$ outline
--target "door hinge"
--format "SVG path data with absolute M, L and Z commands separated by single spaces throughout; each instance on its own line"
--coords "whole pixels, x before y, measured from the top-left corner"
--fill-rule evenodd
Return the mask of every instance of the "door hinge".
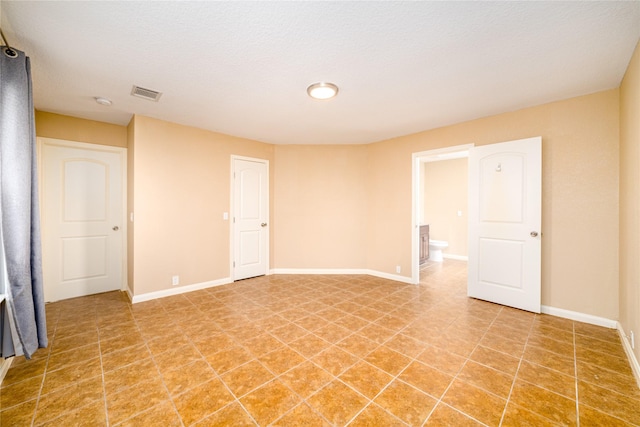
M 234 260 L 233 265 L 234 269 L 236 264 Z

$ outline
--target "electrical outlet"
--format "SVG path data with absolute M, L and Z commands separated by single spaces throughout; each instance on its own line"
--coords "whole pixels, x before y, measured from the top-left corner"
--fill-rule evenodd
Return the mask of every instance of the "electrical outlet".
M 180 280 L 178 275 L 174 275 L 176 276 L 172 276 L 172 285 L 175 286 L 179 285 L 179 282 Z
M 396 266 L 396 273 L 401 273 L 401 266 L 397 265 L 399 266 Z

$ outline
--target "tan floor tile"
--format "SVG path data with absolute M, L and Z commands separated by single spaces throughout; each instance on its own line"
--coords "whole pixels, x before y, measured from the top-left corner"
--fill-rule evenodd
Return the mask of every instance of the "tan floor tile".
M 580 425 L 585 426 L 596 426 L 619 427 L 630 427 L 633 425 L 622 420 L 589 407 L 585 405 L 580 404 L 579 409 L 579 413 Z
M 247 410 L 258 423 L 260 425 L 267 425 L 281 417 L 300 402 L 300 398 L 278 380 L 274 380 L 241 398 L 240 401 Z
M 442 401 L 464 413 L 488 425 L 498 425 L 507 401 L 483 390 L 458 380 L 456 380 L 448 389 Z
M 503 421 L 501 425 L 505 427 L 552 427 L 560 425 L 553 421 L 535 413 L 527 410 L 511 402 L 507 406 L 504 416 Z
M 334 424 L 343 425 L 353 418 L 368 402 L 366 398 L 352 390 L 341 382 L 336 380 L 330 383 L 311 397 L 307 399 L 307 403 L 326 418 L 330 422 Z
M 588 336 L 576 334 L 575 340 L 576 342 L 576 347 L 583 347 L 592 350 L 608 354 L 622 358 L 626 357 L 626 354 L 620 342 L 615 340 L 615 342 L 602 340 L 598 339 Z
M 374 323 L 372 323 L 359 330 L 358 334 L 363 336 L 379 344 L 383 343 L 389 339 L 397 333 L 396 331 L 386 328 Z
M 315 315 L 311 315 L 297 320 L 293 323 L 311 332 L 327 324 L 328 322 L 327 320 Z
M 43 375 L 32 377 L 26 380 L 6 385 L 3 384 L 2 388 L 0 388 L 0 409 L 3 410 L 19 404 L 37 398 L 40 392 L 43 381 Z
M 377 405 L 372 403 L 363 410 L 349 425 L 351 427 L 367 427 L 374 426 L 397 427 L 405 426 L 407 425 L 384 409 Z
M 6 409 L 3 406 L 0 412 L 0 425 L 15 426 L 30 426 L 34 416 L 37 400 L 34 399 Z
M 569 343 L 573 343 L 574 339 L 574 332 L 555 328 L 540 324 L 536 324 L 532 329 L 531 334 L 533 336 L 537 336 L 550 338 L 559 341 Z
M 349 336 L 342 340 L 337 343 L 336 346 L 358 357 L 363 357 L 365 356 L 377 348 L 379 344 L 357 333 L 353 333 L 355 334 Z
M 106 393 L 110 394 L 119 392 L 138 383 L 161 378 L 153 359 L 145 359 L 133 363 L 112 371 L 104 373 L 104 382 Z
M 438 405 L 429 417 L 424 426 L 442 427 L 446 426 L 467 427 L 479 427 L 484 425 L 445 404 L 441 402 Z
M 309 396 L 329 383 L 334 377 L 327 372 L 311 362 L 304 362 L 304 363 L 281 375 L 279 379 L 297 393 L 304 398 Z
M 393 350 L 394 350 L 411 358 L 413 358 L 417 356 L 425 350 L 429 346 L 424 343 L 406 335 L 399 333 L 386 342 L 385 345 Z
M 560 423 L 567 425 L 574 425 L 577 423 L 576 408 L 576 401 L 565 397 L 518 379 L 514 385 L 510 400 L 514 404 L 554 421 Z
M 340 341 L 353 333 L 352 331 L 348 329 L 338 325 L 334 323 L 330 323 L 320 328 L 316 329 L 314 332 L 315 335 L 331 343 L 336 343 Z
M 221 408 L 232 402 L 234 398 L 222 383 L 217 378 L 208 382 L 195 387 L 180 395 L 173 398 L 177 410 L 182 420 L 185 425 L 190 425 L 212 414 Z
M 260 357 L 258 360 L 262 363 L 275 374 L 278 375 L 283 373 L 295 367 L 305 361 L 306 359 L 286 345 L 275 350 Z
M 68 337 L 63 335 L 55 337 L 51 346 L 51 352 L 56 353 L 75 349 L 90 344 L 98 343 L 98 334 L 97 329 Z
M 523 359 L 570 376 L 575 376 L 575 363 L 573 358 L 565 357 L 559 355 L 533 346 L 527 346 L 523 355 Z
M 209 355 L 206 359 L 208 362 L 217 373 L 222 374 L 231 370 L 255 358 L 245 348 L 238 346 L 234 347 L 226 348 L 216 353 Z
M 108 394 L 106 399 L 109 416 L 109 423 L 116 424 L 130 418 L 139 413 L 147 410 L 170 398 L 160 378 L 151 380 L 139 383 L 116 393 Z
M 47 366 L 47 359 L 41 359 L 37 360 L 28 360 L 27 362 L 14 367 L 13 364 L 2 380 L 1 386 L 6 387 L 12 384 L 26 380 L 35 377 L 43 375 Z
M 202 354 L 197 349 L 193 344 L 189 344 L 181 346 L 152 357 L 161 373 L 169 370 L 174 369 L 179 365 L 184 365 L 203 358 Z
M 408 366 L 411 361 L 409 357 L 403 355 L 390 348 L 385 345 L 379 347 L 364 358 L 368 362 L 377 367 L 395 376 L 401 372 L 404 368 Z
M 101 353 L 104 355 L 114 351 L 122 350 L 137 345 L 141 344 L 145 342 L 143 337 L 139 332 L 134 334 L 130 334 L 122 335 L 99 341 L 100 343 Z
M 415 388 L 401 381 L 396 380 L 387 387 L 374 401 L 376 403 L 399 418 L 411 425 L 421 425 L 425 420 L 437 403 L 437 400 L 429 396 Z
M 197 427 L 215 427 L 222 426 L 245 427 L 249 427 L 256 426 L 256 424 L 246 411 L 238 404 L 234 402 L 228 405 L 202 420 L 193 425 Z
M 256 357 L 262 356 L 276 349 L 281 348 L 285 345 L 284 344 L 269 334 L 265 333 L 257 337 L 244 341 L 242 344 L 246 349 Z
M 626 395 L 626 396 L 640 400 L 640 390 L 634 376 L 630 375 L 624 375 L 593 365 L 581 362 L 577 362 L 578 378 L 582 381 L 589 382 L 603 388 L 607 388 L 613 391 Z
M 168 401 L 164 401 L 143 412 L 141 412 L 119 424 L 118 427 L 142 427 L 151 426 L 174 427 L 179 427 L 183 425 L 178 414 L 172 402 Z
M 464 364 L 466 360 L 465 358 L 434 346 L 428 346 L 417 358 L 417 360 L 446 373 L 454 375 L 458 373 Z
M 140 344 L 123 350 L 112 352 L 101 357 L 102 361 L 102 365 L 104 372 L 112 371 L 141 360 L 150 359 L 151 355 L 145 344 Z
M 335 376 L 339 375 L 358 361 L 357 357 L 335 346 L 330 346 L 311 359 L 313 363 L 319 366 Z
M 350 314 L 346 314 L 346 315 L 334 321 L 334 323 L 351 331 L 356 332 L 364 327 L 369 324 L 369 321 Z
M 542 324 L 556 328 L 561 329 L 568 331 L 573 331 L 574 326 L 574 322 L 572 320 L 553 316 L 544 314 L 540 314 L 542 315 L 537 315 L 534 321 L 534 325 L 538 323 Z
M 486 366 L 477 363 L 470 360 L 465 365 L 458 375 L 457 378 L 470 384 L 474 385 L 505 399 L 509 396 L 514 378 L 513 376 Z
M 341 375 L 339 378 L 344 382 L 352 387 L 370 399 L 372 399 L 394 378 L 384 371 L 364 361 L 360 361 Z
M 570 399 L 576 400 L 576 380 L 575 378 L 530 362 L 523 360 L 518 371 L 518 378 L 546 389 L 562 395 Z
M 41 396 L 36 411 L 35 425 L 45 423 L 57 418 L 65 413 L 90 404 L 98 400 L 104 402 L 103 384 L 100 377 L 74 383 L 68 387 L 60 389 L 46 395 Z
M 99 357 L 90 360 L 67 366 L 61 369 L 51 372 L 47 371 L 42 388 L 42 393 L 46 394 L 58 389 L 67 387 L 70 384 L 82 380 L 102 375 L 101 361 Z
M 63 368 L 66 366 L 81 362 L 98 357 L 100 357 L 100 351 L 98 342 L 77 348 L 73 350 L 51 354 L 48 361 L 47 370 L 52 371 Z
M 298 426 L 313 427 L 329 427 L 330 425 L 325 419 L 306 404 L 302 403 L 295 407 L 295 408 L 271 425 L 275 427 L 286 427 L 298 425 Z
M 624 375 L 633 375 L 629 362 L 626 356 L 624 357 L 620 357 L 606 353 L 604 353 L 587 348 L 579 346 L 576 349 L 576 358 L 579 362 L 583 362 L 598 366 Z
M 289 342 L 289 346 L 304 356 L 309 358 L 314 356 L 318 354 L 322 351 L 327 348 L 332 344 L 312 334 L 309 334 L 301 338 L 290 343 Z
M 289 343 L 298 339 L 302 337 L 308 333 L 308 331 L 301 327 L 293 323 L 289 323 L 285 325 L 269 332 L 278 339 L 285 343 Z
M 200 360 L 187 365 L 183 365 L 176 369 L 165 372 L 162 376 L 164 382 L 171 396 L 174 396 L 205 382 L 211 380 L 216 377 L 213 370 L 206 361 Z
M 406 368 L 398 378 L 416 387 L 430 395 L 436 398 L 440 398 L 454 378 L 452 376 L 444 373 L 422 363 L 417 361 L 414 361 Z
M 272 380 L 275 377 L 269 371 L 256 360 L 253 360 L 223 375 L 222 379 L 236 396 L 240 397 L 253 390 Z
M 524 342 L 515 341 L 505 338 L 501 336 L 491 334 L 487 334 L 480 340 L 479 344 L 483 346 L 500 352 L 505 353 L 517 358 L 520 358 L 524 352 L 525 346 Z
M 632 424 L 640 425 L 640 400 L 634 399 L 604 388 L 599 387 L 595 385 L 581 381 L 578 382 L 578 393 L 580 405 L 585 405 L 611 416 L 621 419 Z
M 190 344 L 190 340 L 180 331 L 176 331 L 168 335 L 153 338 L 146 341 L 146 344 L 153 357 L 165 352 L 181 346 Z
M 479 345 L 473 352 L 469 358 L 479 363 L 493 368 L 511 375 L 515 374 L 518 368 L 519 363 L 519 359 L 508 355 Z
M 78 408 L 74 408 L 69 412 L 64 413 L 60 417 L 40 425 L 42 426 L 93 426 L 98 427 L 107 425 L 107 421 L 104 401 L 98 400 L 86 406 Z
M 607 328 L 603 327 L 580 322 L 574 322 L 574 330 L 576 334 L 580 335 L 584 335 L 593 338 L 605 341 L 609 341 L 621 345 L 620 341 L 620 337 L 618 331 L 614 328 Z
M 574 357 L 574 347 L 573 342 L 568 342 L 558 341 L 552 338 L 536 335 L 531 334 L 527 343 L 527 346 L 532 346 L 566 357 L 570 358 Z

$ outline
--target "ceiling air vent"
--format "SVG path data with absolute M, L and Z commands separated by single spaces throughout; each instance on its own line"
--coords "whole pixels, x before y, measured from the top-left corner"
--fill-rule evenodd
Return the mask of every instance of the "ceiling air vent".
M 149 89 L 144 88 L 134 85 L 131 92 L 131 95 L 135 96 L 152 101 L 157 102 L 163 93 Z

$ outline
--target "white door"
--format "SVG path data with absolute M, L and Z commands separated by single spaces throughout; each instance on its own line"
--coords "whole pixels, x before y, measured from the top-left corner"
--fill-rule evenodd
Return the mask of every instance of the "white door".
M 44 289 L 45 301 L 53 301 L 115 290 L 123 289 L 124 232 L 123 209 L 123 172 L 126 153 L 124 149 L 90 144 L 84 144 L 40 138 L 41 166 L 41 200 Z
M 266 160 L 239 158 L 233 158 L 233 245 L 234 249 L 233 270 L 233 279 L 238 280 L 267 274 L 268 262 L 268 249 L 269 233 L 268 229 L 269 197 L 268 163 Z
M 526 139 L 471 148 L 469 155 L 469 241 L 468 296 L 538 313 L 541 305 L 541 137 Z

